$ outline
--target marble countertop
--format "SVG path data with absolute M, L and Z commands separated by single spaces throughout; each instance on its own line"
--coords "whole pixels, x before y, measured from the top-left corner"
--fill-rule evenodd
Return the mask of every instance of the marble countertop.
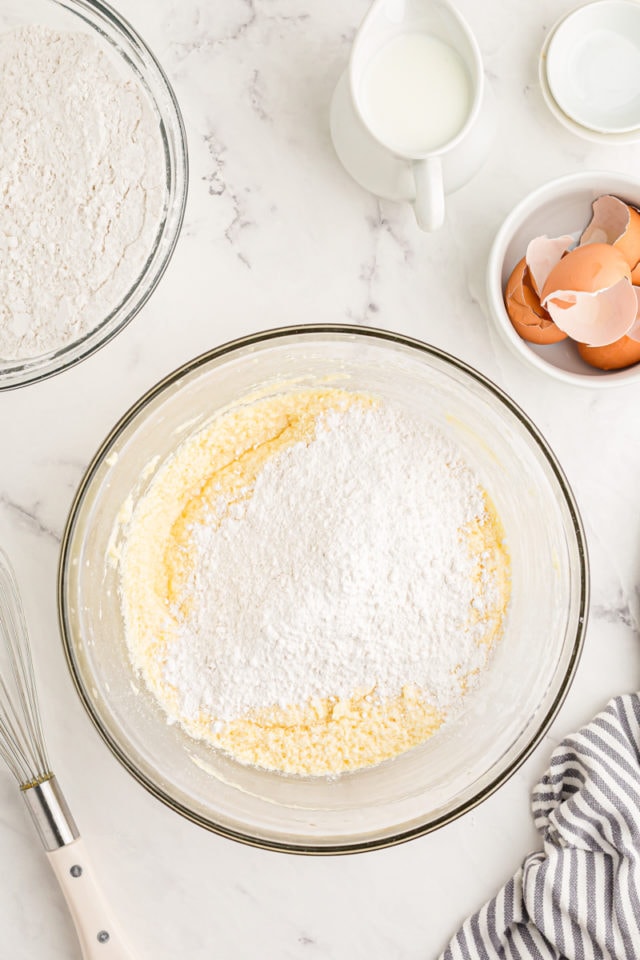
M 593 146 L 566 131 L 546 109 L 537 80 L 537 58 L 548 29 L 574 0 L 457 2 L 478 40 L 497 103 L 499 126 L 492 154 L 472 181 L 448 199 L 447 221 L 439 233 L 421 234 L 409 206 L 379 201 L 350 180 L 334 155 L 328 128 L 329 102 L 367 2 L 306 4 L 289 0 L 232 0 L 225 4 L 182 0 L 120 0 L 119 8 L 152 47 L 175 87 L 187 128 L 191 164 L 190 191 L 184 228 L 171 264 L 150 302 L 122 334 L 86 362 L 46 382 L 0 395 L 0 541 L 15 563 L 33 639 L 47 737 L 55 768 L 113 906 L 139 957 L 159 960 L 262 957 L 283 960 L 419 960 L 436 957 L 463 918 L 495 891 L 538 842 L 529 811 L 529 792 L 561 737 L 592 717 L 612 695 L 640 688 L 639 624 L 640 455 L 637 384 L 593 392 L 544 377 L 513 355 L 496 336 L 483 310 L 485 265 L 492 239 L 505 214 L 529 190 L 558 175 L 586 168 L 638 173 L 640 146 Z M 505 389 L 539 426 L 564 467 L 583 516 L 591 556 L 592 604 L 584 653 L 571 692 L 547 736 L 513 778 L 474 811 L 430 835 L 388 850 L 347 857 L 311 858 L 260 851 L 212 835 L 172 813 L 141 788 L 113 758 L 91 725 L 71 684 L 58 635 L 55 586 L 60 539 L 74 492 L 91 456 L 112 425 L 141 393 L 182 362 L 222 342 L 260 329 L 300 322 L 346 322 L 384 327 L 423 339 L 464 359 Z M 9 775 L 0 776 L 0 955 L 14 959 L 69 960 L 81 956 L 66 907 Z

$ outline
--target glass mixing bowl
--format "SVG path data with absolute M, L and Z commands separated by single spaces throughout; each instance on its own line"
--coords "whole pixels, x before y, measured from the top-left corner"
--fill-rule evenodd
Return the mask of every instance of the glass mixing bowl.
M 252 844 L 291 852 L 334 853 L 365 850 L 396 843 L 429 831 L 466 812 L 502 784 L 526 758 L 549 726 L 569 688 L 582 648 L 588 599 L 588 565 L 583 530 L 574 499 L 556 459 L 531 421 L 504 393 L 472 368 L 430 346 L 385 331 L 345 326 L 307 326 L 269 331 L 226 344 L 188 363 L 151 389 L 116 425 L 90 464 L 73 504 L 63 540 L 59 574 L 59 612 L 65 650 L 76 687 L 95 725 L 117 758 L 147 788 L 170 807 L 204 827 Z M 512 565 L 512 598 L 502 638 L 480 682 L 465 698 L 463 711 L 423 744 L 380 765 L 330 778 L 283 775 L 243 765 L 166 722 L 166 717 L 130 667 L 118 595 L 118 572 L 113 562 L 114 532 L 180 441 L 207 422 L 217 411 L 256 390 L 279 390 L 292 381 L 296 387 L 328 385 L 372 393 L 432 421 L 455 440 L 494 502 L 503 524 Z
M 5 0 L 0 11 L 0 32 L 28 25 L 42 25 L 56 30 L 88 33 L 102 48 L 111 61 L 117 62 L 147 101 L 156 117 L 162 145 L 166 175 L 163 209 L 156 234 L 141 272 L 124 296 L 96 326 L 82 336 L 58 350 L 20 360 L 0 359 L 0 390 L 13 388 L 47 378 L 81 361 L 105 344 L 127 325 L 151 296 L 169 262 L 179 235 L 183 219 L 187 193 L 188 169 L 186 136 L 180 111 L 173 91 L 161 67 L 142 39 L 120 15 L 105 3 L 81 0 Z

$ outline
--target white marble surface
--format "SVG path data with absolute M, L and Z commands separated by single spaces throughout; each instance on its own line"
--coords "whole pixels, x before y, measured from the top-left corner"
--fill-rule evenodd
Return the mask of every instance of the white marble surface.
M 547 112 L 537 82 L 537 55 L 549 27 L 574 0 L 457 2 L 476 34 L 498 103 L 499 130 L 492 156 L 471 183 L 449 199 L 447 225 L 435 235 L 420 234 L 410 208 L 379 202 L 351 181 L 335 159 L 328 133 L 328 104 L 367 2 L 296 3 L 291 0 L 228 0 L 226 4 L 191 0 L 120 0 L 120 10 L 149 42 L 175 86 L 187 126 L 191 161 L 190 195 L 183 234 L 167 273 L 147 307 L 115 341 L 74 369 L 39 385 L 0 395 L 0 541 L 15 561 L 31 628 L 49 744 L 57 772 L 117 913 L 140 958 L 159 960 L 260 957 L 277 960 L 419 960 L 436 957 L 465 915 L 490 896 L 537 842 L 528 807 L 529 792 L 559 737 L 590 718 L 614 694 L 640 688 L 639 622 L 640 466 L 638 386 L 591 392 L 546 379 L 513 356 L 494 334 L 482 311 L 484 269 L 491 240 L 505 213 L 530 189 L 557 175 L 588 167 L 638 173 L 640 146 L 600 147 L 575 138 Z M 74 490 L 101 439 L 134 398 L 175 366 L 214 345 L 253 330 L 302 321 L 367 323 L 414 335 L 462 357 L 505 388 L 541 428 L 567 472 L 584 519 L 591 554 L 592 606 L 585 651 L 572 689 L 548 736 L 512 779 L 480 807 L 437 833 L 386 851 L 341 858 L 312 859 L 253 850 L 207 833 L 170 812 L 138 786 L 110 755 L 82 709 L 67 673 L 57 629 L 55 583 L 60 538 Z M 68 960 L 80 956 L 66 908 L 9 775 L 0 774 L 0 957 Z

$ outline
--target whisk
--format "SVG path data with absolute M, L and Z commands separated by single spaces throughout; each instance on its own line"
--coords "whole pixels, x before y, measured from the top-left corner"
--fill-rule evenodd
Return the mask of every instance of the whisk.
M 71 912 L 85 960 L 131 960 L 132 955 L 124 943 L 112 918 L 111 912 L 97 883 L 82 840 L 48 760 L 41 722 L 26 622 L 14 573 L 6 555 L 0 549 L 0 754 L 16 779 Z

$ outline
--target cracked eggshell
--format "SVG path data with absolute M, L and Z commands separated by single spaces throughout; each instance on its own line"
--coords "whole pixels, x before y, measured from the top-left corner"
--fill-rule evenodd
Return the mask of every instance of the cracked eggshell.
M 515 330 L 526 341 L 541 344 L 555 343 L 567 338 L 567 334 L 557 327 L 546 310 L 542 307 L 527 266 L 526 259 L 522 257 L 510 275 L 505 292 L 505 304 L 509 318 Z
M 592 205 L 592 219 L 581 235 L 579 242 L 581 246 L 596 243 L 612 244 L 625 258 L 632 271 L 632 280 L 638 283 L 640 279 L 640 211 L 613 195 L 603 195 L 595 200 Z
M 631 269 L 621 252 L 611 245 L 604 243 L 593 243 L 583 246 L 578 246 L 562 257 L 548 275 L 541 293 L 541 301 L 544 305 L 546 300 L 558 291 L 581 291 L 591 293 L 596 293 L 611 287 L 624 277 L 631 280 Z
M 637 301 L 635 292 L 629 281 L 624 277 L 617 283 L 606 289 L 593 293 L 581 291 L 558 291 L 546 301 L 546 306 L 554 322 L 574 340 L 594 346 L 601 346 L 610 344 L 629 332 L 634 325 L 637 312 Z
M 541 302 L 559 328 L 567 333 L 574 340 L 594 346 L 602 346 L 616 341 L 633 327 L 638 310 L 638 303 L 631 281 L 631 270 L 622 253 L 610 244 L 592 243 L 576 248 L 565 255 L 550 272 L 542 290 Z
M 533 288 L 539 297 L 550 272 L 575 243 L 573 236 L 567 234 L 556 238 L 550 238 L 545 235 L 535 238 L 528 243 L 525 258 Z
M 627 331 L 626 335 L 631 339 L 640 343 L 640 286 L 633 285 L 633 289 L 637 302 L 637 311 L 635 321 L 631 328 Z
M 623 336 L 618 340 L 605 346 L 593 347 L 583 343 L 578 343 L 578 351 L 583 360 L 590 365 L 605 371 L 623 369 L 640 362 L 640 342 L 634 340 L 627 336 Z

